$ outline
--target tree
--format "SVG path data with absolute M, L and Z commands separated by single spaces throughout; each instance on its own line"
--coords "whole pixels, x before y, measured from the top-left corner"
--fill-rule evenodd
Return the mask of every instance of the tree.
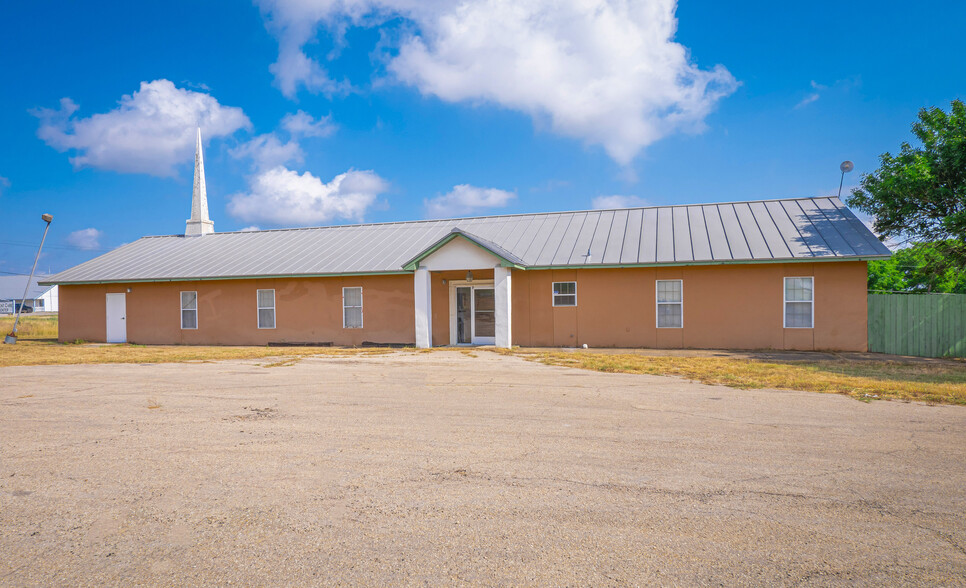
M 912 131 L 922 145 L 916 147 L 904 142 L 898 155 L 894 156 L 887 152 L 880 156 L 880 167 L 874 173 L 863 176 L 860 188 L 854 189 L 847 203 L 869 214 L 875 219 L 874 229 L 882 239 L 891 238 L 921 243 L 932 243 L 941 256 L 963 267 L 966 263 L 966 105 L 960 100 L 954 100 L 949 114 L 937 107 L 919 110 L 919 121 L 912 125 Z
M 946 293 L 966 293 L 966 269 L 948 257 L 945 253 L 948 244 L 922 243 L 896 251 L 890 259 L 871 261 L 869 265 L 868 284 L 869 290 L 884 291 L 900 291 Z

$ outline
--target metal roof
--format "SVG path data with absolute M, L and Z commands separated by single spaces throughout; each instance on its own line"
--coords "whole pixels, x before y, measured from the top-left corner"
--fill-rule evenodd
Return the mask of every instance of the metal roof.
M 0 276 L 0 300 L 21 300 L 24 295 L 24 291 L 29 276 L 25 275 L 12 275 L 8 276 Z M 37 282 L 45 282 L 51 276 L 43 274 L 39 274 L 34 276 L 27 294 L 26 299 L 38 299 L 51 289 L 51 285 L 41 286 Z
M 802 198 L 779 200 L 512 215 L 209 234 L 195 237 L 175 236 L 146 237 L 46 279 L 42 283 L 122 282 L 352 274 L 403 273 L 405 265 L 436 246 L 456 229 L 464 236 L 525 268 L 582 267 L 823 260 L 886 257 L 892 254 L 838 198 Z

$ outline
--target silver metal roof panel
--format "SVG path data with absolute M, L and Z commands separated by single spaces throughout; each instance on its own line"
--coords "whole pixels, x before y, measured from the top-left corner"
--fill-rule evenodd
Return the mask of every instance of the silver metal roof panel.
M 176 280 L 405 272 L 404 265 L 457 228 L 481 240 L 522 267 L 591 267 L 598 266 L 864 258 L 889 256 L 889 250 L 836 198 L 808 198 L 781 200 L 499 216 L 211 234 L 197 237 L 172 236 L 146 237 L 41 281 L 45 284 Z

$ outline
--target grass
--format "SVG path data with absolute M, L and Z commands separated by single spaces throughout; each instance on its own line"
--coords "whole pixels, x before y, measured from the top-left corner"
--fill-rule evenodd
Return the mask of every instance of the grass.
M 150 346 L 126 344 L 110 345 L 67 344 L 51 341 L 21 340 L 15 345 L 0 345 L 0 368 L 14 366 L 37 365 L 64 365 L 118 363 L 174 363 L 215 361 L 239 359 L 270 359 L 275 360 L 264 367 L 281 367 L 291 365 L 303 357 L 322 356 L 365 356 L 392 353 L 392 349 L 374 347 L 368 348 L 299 347 L 282 349 L 275 347 L 179 346 Z
M 632 353 L 618 354 L 583 352 L 496 350 L 546 364 L 609 372 L 676 376 L 708 384 L 716 384 L 745 389 L 769 388 L 844 394 L 861 400 L 882 399 L 912 400 L 936 403 L 966 405 L 966 362 L 955 361 L 803 360 L 778 361 L 728 357 L 712 357 L 650 356 Z M 284 367 L 294 365 L 303 357 L 326 356 L 380 355 L 392 352 L 386 348 L 293 347 L 289 348 L 265 347 L 104 345 L 63 344 L 57 342 L 57 316 L 26 316 L 21 318 L 18 344 L 0 346 L 0 366 L 114 363 L 167 363 L 237 359 L 271 359 L 263 367 Z M 12 329 L 13 318 L 0 318 L 0 332 L 7 333 Z M 477 357 L 472 350 L 460 350 L 466 356 Z M 419 353 L 429 353 L 434 350 L 424 349 Z
M 21 315 L 20 321 L 18 325 L 18 338 L 33 339 L 56 339 L 58 336 L 58 317 L 54 315 L 39 316 Z M 12 331 L 15 320 L 14 316 L 5 317 L 0 317 L 0 336 L 4 336 L 8 334 Z
M 16 345 L 0 345 L 0 367 L 35 365 L 57 365 L 123 363 L 174 363 L 198 361 L 216 361 L 234 359 L 273 359 L 266 367 L 280 367 L 292 365 L 303 357 L 316 356 L 340 356 L 379 355 L 392 352 L 387 348 L 374 347 L 358 348 L 310 347 L 206 346 L 150 346 L 131 344 L 110 345 L 57 342 L 57 316 L 22 316 L 18 330 L 18 341 Z M 9 333 L 13 326 L 14 318 L 0 318 L 0 333 Z
M 549 365 L 572 367 L 603 372 L 645 374 L 682 377 L 690 380 L 744 389 L 768 388 L 843 394 L 862 400 L 881 399 L 913 400 L 934 403 L 966 405 L 966 363 L 955 361 L 920 361 L 838 360 L 810 361 L 806 360 L 770 361 L 741 358 L 648 356 L 639 354 L 612 354 L 547 351 L 511 351 L 507 352 Z

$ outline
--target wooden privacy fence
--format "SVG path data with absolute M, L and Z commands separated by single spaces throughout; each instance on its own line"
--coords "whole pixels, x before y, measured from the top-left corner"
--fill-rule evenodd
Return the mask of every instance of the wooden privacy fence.
M 868 319 L 869 351 L 893 354 L 929 357 L 966 357 L 966 294 L 916 294 L 894 293 L 870 293 L 868 299 Z

